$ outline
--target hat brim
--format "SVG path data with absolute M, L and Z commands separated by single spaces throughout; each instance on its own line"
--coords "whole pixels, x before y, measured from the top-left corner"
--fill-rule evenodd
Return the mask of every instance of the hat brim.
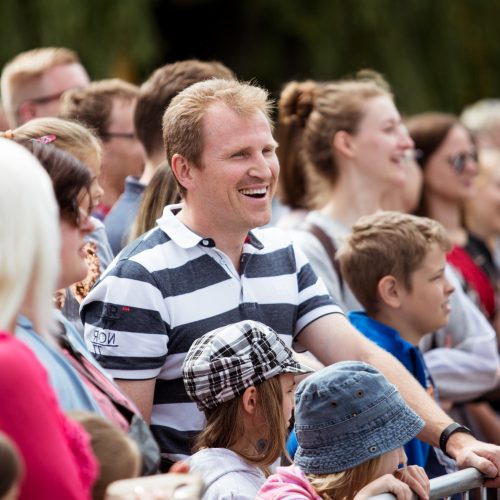
M 293 462 L 300 467 L 305 473 L 318 474 L 328 474 L 346 470 L 398 448 L 415 438 L 425 425 L 424 421 L 409 407 L 402 403 L 389 411 L 390 415 L 378 417 L 346 434 L 327 446 L 308 448 L 304 448 L 299 445 Z

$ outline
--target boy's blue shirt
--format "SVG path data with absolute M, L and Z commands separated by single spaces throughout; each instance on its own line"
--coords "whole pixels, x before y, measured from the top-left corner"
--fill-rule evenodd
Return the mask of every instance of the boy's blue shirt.
M 385 350 L 389 352 L 401 362 L 407 369 L 420 383 L 428 393 L 435 397 L 435 389 L 419 348 L 413 345 L 401 337 L 398 331 L 370 317 L 365 312 L 357 311 L 348 313 L 349 321 L 362 333 L 368 338 Z M 431 446 L 415 438 L 405 445 L 405 450 L 408 460 L 408 465 L 417 465 L 425 467 Z

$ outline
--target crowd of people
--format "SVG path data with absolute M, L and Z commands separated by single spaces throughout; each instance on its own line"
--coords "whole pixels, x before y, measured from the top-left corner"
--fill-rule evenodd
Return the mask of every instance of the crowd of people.
M 488 99 L 470 107 L 460 117 L 435 111 L 401 118 L 389 84 L 375 71 L 363 70 L 351 78 L 326 82 L 296 81 L 285 84 L 276 107 L 263 87 L 242 81 L 222 63 L 187 60 L 161 66 L 140 86 L 117 79 L 91 81 L 76 53 L 66 48 L 39 48 L 15 56 L 1 71 L 1 95 L 6 124 L 0 138 L 0 390 L 0 499 L 89 499 L 146 498 L 149 486 L 166 499 L 177 473 L 198 487 L 205 499 L 363 499 L 388 491 L 400 499 L 429 498 L 429 479 L 466 467 L 476 467 L 485 475 L 487 488 L 500 488 L 500 313 L 500 105 Z

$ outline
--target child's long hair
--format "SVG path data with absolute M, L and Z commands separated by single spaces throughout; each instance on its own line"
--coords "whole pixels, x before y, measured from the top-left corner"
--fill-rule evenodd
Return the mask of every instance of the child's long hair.
M 276 376 L 256 386 L 259 396 L 258 400 L 267 424 L 262 436 L 262 449 L 256 449 L 254 454 L 239 453 L 245 460 L 262 468 L 265 474 L 269 474 L 267 467 L 276 461 L 285 448 L 286 436 L 285 418 L 283 412 L 283 398 L 280 378 Z M 205 427 L 196 440 L 194 447 L 195 451 L 205 448 L 225 448 L 230 449 L 246 432 L 241 417 L 241 396 L 224 403 L 214 409 L 205 411 L 206 423 Z
M 326 500 L 346 500 L 352 498 L 365 486 L 379 476 L 379 472 L 382 455 L 381 455 L 350 469 L 336 473 L 328 474 L 306 474 L 311 485 L 320 497 Z

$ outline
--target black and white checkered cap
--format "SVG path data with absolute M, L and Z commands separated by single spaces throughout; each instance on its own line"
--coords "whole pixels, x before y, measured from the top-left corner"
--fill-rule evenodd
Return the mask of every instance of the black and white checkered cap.
M 217 329 L 202 336 L 193 343 L 185 359 L 182 369 L 185 388 L 190 398 L 195 401 L 200 410 L 211 409 L 244 393 L 246 389 L 282 373 L 306 374 L 314 370 L 295 361 L 291 352 L 273 329 L 256 321 L 246 320 Z

